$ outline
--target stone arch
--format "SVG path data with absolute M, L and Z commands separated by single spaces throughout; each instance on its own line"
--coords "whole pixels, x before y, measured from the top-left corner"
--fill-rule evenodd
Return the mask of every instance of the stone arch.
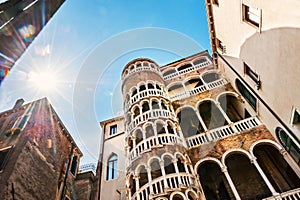
M 197 104 L 197 109 L 199 114 L 203 121 L 205 125 L 208 129 L 214 129 L 228 124 L 227 120 L 226 119 L 223 115 L 221 111 L 214 100 L 204 99 L 206 100 L 199 101 Z
M 188 68 L 192 67 L 192 66 L 191 62 L 187 62 L 189 61 L 182 63 L 176 66 L 177 71 L 179 72 Z
M 177 72 L 175 67 L 170 67 L 168 68 L 162 72 L 163 74 L 163 76 L 168 76 L 169 75 Z
M 210 71 L 205 71 L 205 72 L 201 74 L 202 80 L 206 83 L 208 83 L 221 79 L 221 76 L 217 70 L 208 70 Z
M 240 149 L 234 149 L 236 150 L 224 152 L 227 153 L 222 158 L 226 164 L 228 172 L 235 186 L 238 193 L 242 199 L 262 199 L 267 197 L 272 196 L 272 194 L 269 188 L 264 180 L 255 163 L 255 158 L 251 156 L 251 154 L 244 150 Z
M 196 192 L 190 188 L 186 190 L 185 193 L 185 194 L 188 199 L 189 200 L 197 200 L 198 198 L 198 196 Z
M 176 160 L 177 167 L 180 173 L 181 172 L 188 173 L 190 172 L 186 171 L 185 166 L 185 164 L 184 164 L 186 160 L 185 157 L 186 156 L 183 156 L 180 152 L 176 152 L 174 155 L 174 157 L 175 157 L 177 161 Z
M 236 122 L 241 120 L 244 119 L 250 115 L 248 111 L 246 110 L 244 106 L 238 98 L 239 95 L 237 93 L 231 92 L 223 92 L 217 96 L 217 101 L 219 102 L 222 109 L 226 114 L 227 116 L 231 121 L 232 122 Z
M 233 153 L 238 153 L 246 155 L 249 159 L 250 160 L 255 158 L 247 151 L 243 149 L 239 148 L 233 148 L 228 150 L 222 155 L 221 161 L 224 167 L 225 165 L 225 161 L 226 157 Z
M 161 103 L 160 99 L 156 98 L 151 98 L 150 101 L 150 106 L 152 110 L 159 109 L 160 109 L 161 105 Z
M 222 171 L 224 169 L 220 161 L 214 158 L 212 158 L 202 159 L 196 167 L 198 176 L 206 199 L 220 199 L 224 200 L 235 199 L 234 196 L 233 192 L 231 191 L 230 186 L 226 178 L 226 177 Z
M 143 129 L 145 133 L 146 138 L 149 138 L 155 136 L 155 134 L 154 127 L 152 122 L 147 122 L 143 125 Z
M 156 157 L 151 157 L 148 161 L 147 163 L 151 170 L 151 174 L 152 180 L 153 180 L 162 176 L 161 166 L 160 162 L 161 164 L 161 159 L 159 157 L 155 156 Z
M 291 167 L 284 158 L 281 151 L 282 147 L 275 144 L 268 141 L 258 143 L 254 146 L 252 150 L 257 162 L 276 191 L 280 193 L 295 189 L 300 187 L 300 180 L 297 175 Z
M 162 155 L 162 159 L 164 164 L 164 169 L 166 174 L 171 174 L 176 172 L 175 167 L 173 162 L 174 158 L 175 157 L 171 154 L 169 153 L 165 153 Z
M 144 113 L 150 110 L 150 107 L 149 100 L 142 100 L 140 103 L 140 104 L 142 108 L 142 113 Z
M 196 58 L 191 61 L 192 62 L 194 66 L 205 62 L 208 61 L 210 61 L 210 59 L 209 59 L 205 56 L 200 56 L 202 57 L 198 57 Z
M 221 161 L 216 158 L 211 157 L 207 157 L 205 158 L 204 158 L 200 160 L 196 163 L 194 167 L 194 171 L 197 172 L 199 167 L 201 164 L 202 163 L 207 161 L 214 162 L 219 165 L 220 168 L 223 169 L 225 167 Z
M 202 125 L 199 120 L 196 112 L 194 108 L 190 106 L 184 106 L 182 107 L 181 107 L 176 110 L 176 116 L 178 120 L 180 126 L 183 133 L 184 137 L 190 137 L 201 133 L 205 131 L 205 129 Z
M 176 192 L 178 191 L 171 193 L 170 198 L 170 200 L 187 200 L 187 198 L 185 196 L 182 192 Z

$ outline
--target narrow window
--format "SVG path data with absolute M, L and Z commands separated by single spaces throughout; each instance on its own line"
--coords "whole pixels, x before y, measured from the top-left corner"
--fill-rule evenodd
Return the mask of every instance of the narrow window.
M 118 158 L 116 154 L 114 154 L 108 159 L 107 168 L 107 180 L 109 180 L 116 179 L 118 174 L 117 173 L 117 168 L 118 170 L 117 166 Z
M 242 7 L 243 17 L 243 21 L 254 26 L 254 27 L 259 28 L 260 26 L 260 20 L 261 16 L 260 9 L 256 8 L 253 8 L 249 6 L 243 4 Z
M 289 136 L 282 128 L 278 127 L 277 127 L 275 131 L 277 136 L 277 137 L 282 145 L 286 150 L 293 158 L 298 164 L 299 166 L 300 162 L 300 150 L 299 148 Z
M 294 109 L 292 119 L 292 125 L 300 126 L 300 113 L 298 109 Z
M 240 81 L 241 80 L 236 79 L 236 84 L 239 91 L 242 95 L 248 102 L 255 111 L 256 111 L 257 107 L 257 100 L 254 96 Z
M 113 135 L 117 133 L 117 125 L 114 125 L 110 127 L 110 135 Z
M 260 85 L 261 87 L 260 82 L 259 75 L 255 72 L 245 63 L 244 64 L 244 74 L 248 75 L 256 84 L 256 88 L 257 90 L 260 89 Z
M 74 156 L 72 160 L 71 170 L 70 170 L 73 175 L 76 175 L 77 166 L 77 162 L 78 156 Z
M 226 53 L 226 48 L 222 41 L 218 39 L 217 40 L 217 47 L 222 53 Z
M 212 3 L 217 6 L 219 6 L 219 1 L 217 0 L 212 0 Z
M 0 150 L 0 170 L 1 172 L 4 168 L 8 160 L 9 155 L 12 149 L 12 147 L 10 147 Z

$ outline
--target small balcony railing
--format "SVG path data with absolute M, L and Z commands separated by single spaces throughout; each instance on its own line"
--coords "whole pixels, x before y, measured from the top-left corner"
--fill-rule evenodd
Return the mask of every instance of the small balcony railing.
M 154 110 L 150 110 L 143 113 L 139 115 L 131 122 L 127 128 L 127 133 L 131 132 L 136 126 L 142 123 L 146 122 L 150 119 L 155 119 L 161 117 L 173 119 L 175 120 L 175 116 L 169 110 L 155 109 Z
M 183 70 L 177 71 L 171 74 L 164 76 L 164 80 L 169 80 L 178 76 L 181 75 L 188 73 L 192 71 L 199 70 L 197 69 L 203 68 L 212 64 L 210 61 L 207 61 L 200 63 L 196 65 L 191 64 L 193 65 L 192 66 L 187 68 Z
M 192 136 L 186 139 L 188 147 L 190 148 L 199 146 L 206 143 L 223 138 L 227 137 L 234 134 L 259 126 L 261 123 L 258 119 L 257 117 L 252 117 L 236 122 L 231 126 L 227 125 L 211 130 L 210 129 L 207 133 L 203 133 L 193 136 Z M 239 131 L 238 132 L 234 131 L 235 130 Z M 232 126 L 235 128 L 233 129 Z
M 296 200 L 300 199 L 300 188 L 299 188 L 285 192 L 282 193 L 278 195 L 262 199 L 265 200 Z
M 195 185 L 195 179 L 193 175 L 192 174 L 184 173 L 180 173 L 178 174 L 169 174 L 164 177 L 160 177 L 153 180 L 149 183 L 143 186 L 134 194 L 133 195 L 131 199 L 133 200 L 137 200 L 139 195 L 139 200 L 149 200 L 149 195 L 156 195 L 164 193 L 168 190 L 173 189 L 182 188 L 182 185 L 189 187 L 192 185 Z M 152 188 L 152 193 L 150 192 L 150 188 Z
M 151 71 L 155 72 L 161 76 L 161 72 L 155 67 L 151 67 L 148 65 L 144 66 L 137 67 L 135 68 L 130 70 L 124 77 L 123 79 L 124 81 L 127 77 L 136 72 L 145 71 Z
M 143 153 L 151 150 L 152 148 L 162 146 L 160 145 L 173 144 L 183 144 L 183 140 L 178 136 L 174 134 L 158 134 L 160 135 L 150 137 L 144 140 L 137 144 L 135 148 L 131 150 L 131 151 L 129 154 L 129 162 L 133 162 L 132 161 Z
M 209 90 L 215 88 L 219 87 L 226 84 L 227 83 L 225 79 L 219 79 L 212 82 L 205 84 L 207 85 L 202 85 L 200 86 L 181 93 L 177 93 L 174 95 L 170 97 L 172 101 L 180 100 L 188 97 L 196 95 Z
M 163 97 L 167 99 L 168 99 L 168 96 L 164 91 L 156 89 L 149 89 L 139 92 L 132 97 L 130 99 L 127 104 L 127 108 L 131 105 L 135 103 L 143 98 L 148 98 L 146 97 L 154 96 L 159 97 L 157 96 Z

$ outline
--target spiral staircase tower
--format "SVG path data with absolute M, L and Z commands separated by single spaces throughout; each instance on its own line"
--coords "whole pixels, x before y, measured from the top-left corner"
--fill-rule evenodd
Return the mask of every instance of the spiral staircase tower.
M 126 183 L 126 191 L 127 199 L 137 200 L 160 199 L 177 199 L 178 191 L 185 194 L 187 199 L 198 199 L 200 193 L 196 177 L 190 160 L 186 152 L 187 148 L 185 141 L 173 109 L 164 81 L 160 68 L 154 61 L 146 58 L 141 58 L 130 61 L 125 67 L 122 73 L 122 90 L 124 101 L 124 106 L 126 134 L 126 154 L 127 158 Z

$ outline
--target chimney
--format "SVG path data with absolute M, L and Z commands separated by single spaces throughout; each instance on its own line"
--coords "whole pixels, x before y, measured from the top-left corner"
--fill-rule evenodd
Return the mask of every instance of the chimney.
M 24 99 L 18 99 L 15 104 L 13 108 L 14 109 L 20 108 L 23 104 L 25 102 Z

